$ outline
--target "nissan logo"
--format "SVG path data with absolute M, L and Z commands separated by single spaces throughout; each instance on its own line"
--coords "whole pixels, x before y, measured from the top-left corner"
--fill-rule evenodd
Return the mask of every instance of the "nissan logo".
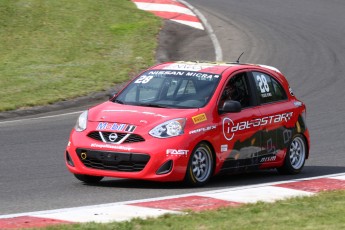
M 116 133 L 111 133 L 108 138 L 110 140 L 108 141 L 115 142 L 117 140 L 118 136 Z

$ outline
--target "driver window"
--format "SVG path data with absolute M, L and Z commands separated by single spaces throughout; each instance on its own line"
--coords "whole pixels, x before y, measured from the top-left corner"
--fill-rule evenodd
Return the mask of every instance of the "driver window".
M 218 107 L 221 108 L 226 100 L 232 100 L 240 102 L 243 109 L 244 108 L 250 106 L 250 99 L 249 90 L 246 78 L 246 73 L 241 73 L 232 77 L 227 83 L 221 95 L 221 97 L 220 102 Z

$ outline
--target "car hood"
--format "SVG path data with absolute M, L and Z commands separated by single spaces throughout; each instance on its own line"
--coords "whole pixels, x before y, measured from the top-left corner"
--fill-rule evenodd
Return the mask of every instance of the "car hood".
M 114 122 L 119 123 L 130 124 L 138 126 L 143 126 L 153 124 L 158 124 L 165 121 L 176 118 L 183 118 L 195 113 L 200 109 L 182 109 L 162 108 L 158 108 L 138 106 L 126 105 L 115 103 L 109 101 L 96 106 L 90 109 L 88 115 L 88 120 L 96 122 Z

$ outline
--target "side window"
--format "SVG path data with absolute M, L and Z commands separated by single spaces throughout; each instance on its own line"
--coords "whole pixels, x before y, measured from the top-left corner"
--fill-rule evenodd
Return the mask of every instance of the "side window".
M 242 109 L 251 105 L 251 99 L 247 81 L 246 73 L 241 73 L 231 77 L 231 78 L 227 83 L 222 93 L 220 101 L 218 107 L 221 108 L 226 100 L 231 100 L 238 101 L 241 103 Z
M 272 82 L 275 94 L 275 98 L 277 101 L 282 100 L 288 99 L 287 98 L 287 96 L 284 89 L 276 80 L 272 78 Z
M 268 103 L 272 102 L 287 99 L 286 94 L 282 86 L 272 77 L 266 74 L 259 72 L 253 72 L 254 79 L 256 83 L 257 94 L 259 98 L 260 103 Z

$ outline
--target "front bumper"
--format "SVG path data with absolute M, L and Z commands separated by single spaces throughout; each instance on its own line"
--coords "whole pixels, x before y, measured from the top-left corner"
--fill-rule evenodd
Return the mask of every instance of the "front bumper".
M 77 132 L 73 130 L 70 137 L 69 143 L 66 149 L 65 158 L 67 168 L 71 173 L 98 176 L 122 178 L 141 179 L 159 181 L 180 181 L 184 179 L 185 174 L 188 163 L 190 153 L 192 152 L 192 144 L 185 140 L 183 135 L 166 139 L 153 138 L 151 137 L 142 142 L 134 143 L 111 144 L 98 141 L 87 136 L 83 133 Z

